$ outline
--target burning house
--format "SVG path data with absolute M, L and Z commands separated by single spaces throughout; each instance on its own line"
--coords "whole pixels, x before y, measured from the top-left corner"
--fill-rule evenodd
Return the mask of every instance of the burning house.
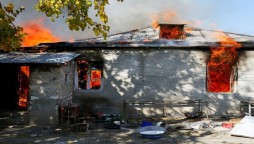
M 131 101 L 170 102 L 186 100 L 198 100 L 207 102 L 207 104 L 202 106 L 203 110 L 208 114 L 225 115 L 240 115 L 239 104 L 241 99 L 252 99 L 254 90 L 251 86 L 254 81 L 253 57 L 254 53 L 254 36 L 245 35 L 226 32 L 205 30 L 189 27 L 183 24 L 159 24 L 156 28 L 148 27 L 108 36 L 106 40 L 102 38 L 95 38 L 80 40 L 70 42 L 42 43 L 35 47 L 23 49 L 17 52 L 4 53 L 0 55 L 0 63 L 2 67 L 1 76 L 1 91 L 8 95 L 0 97 L 1 109 L 16 109 L 28 111 L 30 123 L 35 124 L 55 124 L 58 120 L 58 106 L 75 103 L 80 104 L 80 109 L 86 113 L 93 112 L 98 112 L 120 114 L 126 114 L 126 102 Z M 146 115 L 161 114 L 165 113 L 165 109 L 158 105 L 149 106 L 134 107 L 128 106 L 129 114 L 142 114 Z

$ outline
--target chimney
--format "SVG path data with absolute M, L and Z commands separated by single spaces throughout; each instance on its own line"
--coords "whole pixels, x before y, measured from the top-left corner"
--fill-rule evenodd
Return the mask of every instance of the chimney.
M 184 27 L 185 24 L 159 24 L 159 38 L 164 39 L 170 39 L 174 40 L 179 39 L 183 39 L 185 38 Z

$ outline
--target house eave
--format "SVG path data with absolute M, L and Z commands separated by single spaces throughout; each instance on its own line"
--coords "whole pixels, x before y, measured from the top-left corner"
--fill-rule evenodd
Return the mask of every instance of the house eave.
M 42 47 L 48 47 L 48 50 L 57 51 L 66 51 L 64 50 L 70 51 L 74 51 L 80 49 L 91 49 L 89 48 L 98 49 L 123 49 L 128 48 L 128 49 L 132 48 L 136 49 L 141 48 L 151 49 L 158 48 L 168 49 L 177 48 L 177 49 L 182 48 L 186 48 L 201 47 L 205 50 L 206 49 L 210 49 L 210 47 L 218 47 L 220 46 L 220 42 L 212 42 L 192 41 L 178 41 L 160 40 L 156 40 L 158 41 L 144 42 L 94 42 L 77 42 L 71 43 L 67 42 L 55 43 L 51 44 L 43 43 L 39 45 Z M 241 48 L 246 49 L 253 49 L 254 47 L 254 41 L 249 41 L 247 42 L 242 42 L 238 43 L 241 44 Z
M 67 63 L 73 59 L 79 56 L 81 54 L 77 53 L 66 52 L 64 53 L 51 53 L 47 52 L 41 53 L 31 53 L 13 52 L 9 52 L 11 53 L 6 53 L 0 54 L 0 64 L 21 64 L 25 65 L 32 64 L 44 64 L 59 65 L 63 65 Z

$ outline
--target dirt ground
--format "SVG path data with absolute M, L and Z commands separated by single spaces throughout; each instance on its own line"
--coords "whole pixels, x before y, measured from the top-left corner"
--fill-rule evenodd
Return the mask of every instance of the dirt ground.
M 240 119 L 235 119 L 215 121 L 213 120 L 212 126 L 208 124 L 206 127 L 195 129 L 187 127 L 186 128 L 186 124 L 191 124 L 195 123 L 199 125 L 199 126 L 207 122 L 211 124 L 211 120 L 201 119 L 193 121 L 185 119 L 181 119 L 177 120 L 163 120 L 165 125 L 166 132 L 159 138 L 153 139 L 145 138 L 137 132 L 137 129 L 141 127 L 141 121 L 131 122 L 119 128 L 110 129 L 105 127 L 104 123 L 90 123 L 88 130 L 78 131 L 73 130 L 62 126 L 50 127 L 28 126 L 20 125 L 6 126 L 2 126 L 0 130 L 0 144 L 67 144 L 157 144 L 155 143 L 162 144 L 214 144 L 254 144 L 254 139 L 249 138 L 239 137 L 229 135 L 230 128 L 225 128 L 220 125 L 224 122 L 237 123 Z

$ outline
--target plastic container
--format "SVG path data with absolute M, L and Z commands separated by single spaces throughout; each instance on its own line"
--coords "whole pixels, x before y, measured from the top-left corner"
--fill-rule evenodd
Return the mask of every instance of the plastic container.
M 148 126 L 152 126 L 152 122 L 144 121 L 143 121 L 141 126 L 144 127 Z
M 231 123 L 222 123 L 222 127 L 227 128 L 233 128 L 235 126 Z

